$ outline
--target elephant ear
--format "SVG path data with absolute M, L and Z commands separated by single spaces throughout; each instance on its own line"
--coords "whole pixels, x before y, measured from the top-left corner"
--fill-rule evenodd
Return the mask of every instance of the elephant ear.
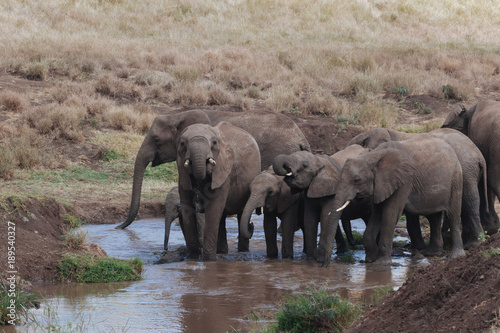
M 404 151 L 392 148 L 386 148 L 376 152 L 379 158 L 375 164 L 373 169 L 374 175 L 374 203 L 378 204 L 389 198 L 392 194 L 404 184 L 412 181 L 416 171 L 411 159 Z
M 224 134 L 224 129 L 226 125 L 221 123 L 220 126 L 213 128 L 214 131 L 218 137 L 219 153 L 216 160 L 216 165 L 213 170 L 212 175 L 212 181 L 211 188 L 214 189 L 218 188 L 222 186 L 229 176 L 232 170 L 235 160 L 234 151 L 228 139 Z
M 332 161 L 326 157 L 319 157 L 323 165 L 314 178 L 309 187 L 307 193 L 307 197 L 312 198 L 317 198 L 334 195 L 336 191 L 337 184 L 340 178 L 340 173 L 341 171 L 337 164 Z
M 291 189 L 282 179 L 280 189 L 280 195 L 278 199 L 277 210 L 278 214 L 282 213 L 298 200 L 300 196 L 300 193 L 298 193 L 292 194 Z M 282 178 L 284 177 L 279 177 Z

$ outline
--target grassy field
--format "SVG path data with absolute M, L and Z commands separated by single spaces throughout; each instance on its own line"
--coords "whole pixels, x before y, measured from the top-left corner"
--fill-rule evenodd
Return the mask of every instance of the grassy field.
M 500 6 L 493 1 L 482 0 L 446 1 L 298 1 L 247 0 L 219 1 L 50 0 L 44 1 L 4 0 L 0 5 L 0 174 L 5 181 L 0 186 L 0 197 L 17 191 L 79 199 L 91 192 L 96 196 L 108 197 L 122 194 L 130 189 L 133 160 L 144 135 L 156 114 L 174 109 L 211 106 L 249 111 L 264 109 L 276 112 L 333 117 L 347 124 L 365 127 L 397 125 L 398 103 L 404 96 L 424 94 L 442 99 L 449 98 L 471 104 L 476 101 L 476 96 L 487 97 L 500 92 L 500 46 L 497 42 L 500 31 Z M 167 191 L 164 181 L 175 182 L 175 174 L 167 167 L 146 177 L 145 197 L 163 196 Z M 68 185 L 74 190 L 67 194 Z

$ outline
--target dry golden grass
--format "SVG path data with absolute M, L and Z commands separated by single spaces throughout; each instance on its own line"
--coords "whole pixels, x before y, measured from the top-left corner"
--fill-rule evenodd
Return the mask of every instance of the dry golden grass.
M 75 82 L 93 78 L 95 91 L 104 96 L 140 101 L 155 98 L 186 107 L 205 105 L 231 105 L 249 108 L 253 99 L 264 101 L 269 108 L 278 112 L 323 113 L 331 114 L 338 97 L 350 97 L 353 111 L 385 92 L 404 87 L 412 94 L 429 94 L 442 97 L 441 86 L 451 84 L 461 100 L 471 100 L 478 92 L 499 91 L 500 85 L 493 75 L 500 65 L 500 47 L 496 41 L 500 31 L 500 6 L 489 0 L 439 1 L 358 0 L 346 2 L 285 0 L 194 1 L 188 0 L 139 2 L 132 0 L 108 1 L 84 0 L 79 1 L 53 0 L 30 2 L 19 0 L 7 0 L 0 4 L 0 42 L 3 47 L 1 67 L 34 80 L 46 80 L 56 73 L 62 73 Z M 65 98 L 62 90 L 55 98 L 59 101 Z

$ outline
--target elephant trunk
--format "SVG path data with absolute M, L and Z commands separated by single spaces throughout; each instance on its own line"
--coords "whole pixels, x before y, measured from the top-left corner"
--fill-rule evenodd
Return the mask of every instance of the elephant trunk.
M 140 150 L 136 159 L 134 169 L 133 184 L 131 202 L 129 212 L 127 217 L 125 221 L 116 228 L 119 229 L 123 229 L 130 225 L 137 216 L 140 204 L 140 200 L 143 180 L 146 167 L 150 163 L 151 159 L 144 157 L 144 155 Z
M 165 214 L 165 227 L 164 246 L 164 250 L 168 250 L 168 244 L 170 231 L 172 222 L 179 216 L 178 211 L 174 211 L 170 209 L 167 208 Z
M 339 207 L 341 204 L 346 202 L 345 198 L 340 197 L 338 194 L 334 200 L 333 207 L 334 211 L 329 214 L 327 222 L 327 232 L 325 233 L 326 241 L 322 242 L 320 239 L 320 244 L 324 244 L 324 249 L 319 249 L 324 251 L 324 259 L 322 267 L 326 267 L 329 265 L 333 251 L 335 237 L 342 212 L 342 207 Z
M 197 142 L 192 144 L 190 151 L 190 160 L 192 164 L 193 176 L 198 180 L 205 180 L 207 173 L 207 157 L 208 159 L 207 149 L 209 152 L 209 149 L 199 142 Z
M 239 223 L 239 232 L 242 237 L 249 239 L 253 236 L 254 226 L 250 221 L 252 213 L 256 208 L 265 206 L 260 194 L 252 193 L 245 206 Z
M 276 174 L 282 176 L 291 176 L 292 170 L 291 168 L 290 157 L 282 154 L 275 157 L 273 163 L 273 169 Z

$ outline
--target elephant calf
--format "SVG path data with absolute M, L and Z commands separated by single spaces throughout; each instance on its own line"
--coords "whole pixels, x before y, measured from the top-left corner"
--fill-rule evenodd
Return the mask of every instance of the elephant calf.
M 250 184 L 250 196 L 245 206 L 240 222 L 240 231 L 243 237 L 249 238 L 252 236 L 253 226 L 250 221 L 251 215 L 254 210 L 263 206 L 264 216 L 264 227 L 266 242 L 267 256 L 270 258 L 278 258 L 277 235 L 277 218 L 281 219 L 282 237 L 282 258 L 289 258 L 293 259 L 293 244 L 294 232 L 300 228 L 298 227 L 303 225 L 303 199 L 300 193 L 292 193 L 290 187 L 283 181 L 284 177 L 276 174 L 270 169 L 259 173 Z

